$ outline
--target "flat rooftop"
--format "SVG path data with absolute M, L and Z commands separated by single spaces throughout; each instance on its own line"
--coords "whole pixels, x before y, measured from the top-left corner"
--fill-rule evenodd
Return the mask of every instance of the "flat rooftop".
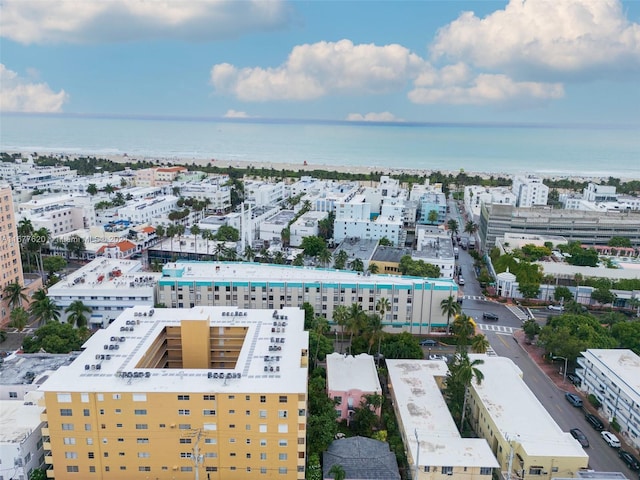
M 412 250 L 407 248 L 386 246 L 378 246 L 375 251 L 371 260 L 374 261 L 382 262 L 399 263 L 403 256 L 412 254 Z
M 369 259 L 373 254 L 378 244 L 378 240 L 362 239 L 351 237 L 346 237 L 336 249 L 334 253 L 334 257 L 340 250 L 344 250 L 349 256 L 349 258 Z
M 307 367 L 300 367 L 302 350 L 308 350 L 308 332 L 304 332 L 304 312 L 298 308 L 286 308 L 278 310 L 244 310 L 233 307 L 196 307 L 189 309 L 151 309 L 147 307 L 135 307 L 126 310 L 106 329 L 97 331 L 83 346 L 84 350 L 71 365 L 59 368 L 41 387 L 41 391 L 68 392 L 209 392 L 294 393 L 307 392 Z M 234 368 L 137 368 L 158 337 L 169 327 L 180 327 L 182 320 L 207 320 L 211 327 L 238 327 L 247 329 Z
M 153 287 L 160 275 L 156 273 L 141 271 L 142 266 L 140 261 L 134 260 L 111 259 L 99 257 L 83 267 L 68 275 L 59 282 L 49 288 L 49 296 L 55 296 L 62 291 L 90 289 L 115 289 L 128 290 L 143 287 Z
M 13 400 L 0 400 L 0 443 L 20 443 L 32 433 L 42 422 L 40 417 L 45 408 L 37 405 L 25 405 L 23 401 Z
M 61 366 L 68 365 L 78 356 L 78 352 L 67 354 L 50 354 L 46 353 L 24 354 L 17 354 L 7 358 L 0 366 L 0 384 L 5 385 L 28 384 L 34 383 L 37 377 L 46 372 L 55 371 Z
M 480 385 L 472 382 L 471 387 L 477 394 L 501 433 L 503 437 L 519 435 L 518 441 L 529 456 L 561 456 L 589 458 L 581 446 L 569 433 L 563 432 L 547 411 L 523 381 L 521 371 L 510 359 L 503 357 L 492 357 L 482 354 L 469 354 L 471 360 L 479 359 L 484 361 L 476 367 L 485 375 Z
M 435 377 L 445 377 L 448 371 L 445 361 L 423 360 L 387 360 L 388 371 L 393 393 L 407 442 L 405 446 L 410 457 L 414 457 L 419 439 L 420 446 L 419 457 L 420 466 L 488 467 L 499 468 L 498 463 L 485 439 L 462 438 L 459 433 L 436 381 Z
M 300 267 L 281 265 L 260 264 L 247 262 L 194 262 L 181 261 L 164 264 L 163 275 L 159 281 L 159 285 L 172 283 L 176 280 L 182 281 L 211 280 L 218 282 L 236 282 L 240 281 L 267 282 L 327 282 L 373 284 L 387 284 L 412 286 L 418 284 L 430 283 L 456 292 L 459 287 L 450 279 L 431 279 L 412 277 L 388 275 L 364 275 L 357 272 L 309 267 Z
M 381 393 L 381 387 L 373 356 L 364 353 L 354 356 L 337 353 L 333 353 L 326 356 L 327 368 L 327 387 L 329 390 L 340 391 L 359 390 L 365 392 L 374 392 Z
M 297 214 L 292 210 L 281 210 L 264 220 L 265 222 L 277 225 L 281 225 L 286 226 Z
M 621 382 L 614 382 L 621 388 L 625 389 L 628 395 L 640 396 L 640 357 L 632 351 L 628 349 L 589 349 L 582 355 L 595 363 L 594 360 L 598 361 L 616 375 Z

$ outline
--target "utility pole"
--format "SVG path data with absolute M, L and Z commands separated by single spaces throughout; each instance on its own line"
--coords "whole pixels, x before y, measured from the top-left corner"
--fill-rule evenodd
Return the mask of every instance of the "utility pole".
M 202 463 L 203 457 L 199 452 L 199 443 L 202 437 L 202 429 L 194 429 L 187 435 L 191 438 L 194 438 L 194 446 L 192 450 L 192 460 L 194 464 L 195 470 L 195 480 L 199 480 L 199 469 Z

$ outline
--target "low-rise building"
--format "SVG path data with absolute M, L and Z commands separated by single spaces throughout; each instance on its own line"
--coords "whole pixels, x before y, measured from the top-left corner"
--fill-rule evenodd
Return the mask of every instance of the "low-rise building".
M 323 454 L 323 479 L 330 480 L 337 478 L 330 471 L 335 464 L 342 467 L 345 473 L 345 480 L 355 479 L 360 480 L 397 480 L 401 479 L 395 455 L 390 450 L 388 443 L 365 437 L 358 436 L 335 440 Z
M 488 442 L 506 477 L 527 478 L 533 477 L 550 479 L 556 476 L 571 476 L 580 469 L 588 467 L 589 458 L 580 445 L 569 433 L 563 432 L 522 379 L 522 371 L 507 357 L 493 357 L 485 355 L 469 355 L 471 360 L 481 359 L 483 363 L 475 366 L 484 374 L 481 383 L 471 381 L 468 404 L 470 411 L 470 420 L 476 433 Z
M 290 239 L 289 244 L 296 247 L 300 246 L 304 238 L 308 236 L 317 236 L 319 233 L 319 222 L 327 218 L 329 213 L 322 211 L 308 211 L 291 224 L 290 229 Z
M 327 386 L 327 395 L 336 402 L 337 420 L 350 420 L 355 412 L 355 408 L 359 408 L 367 395 L 381 395 L 382 391 L 373 356 L 363 353 L 355 356 L 333 353 L 326 356 Z M 375 414 L 380 415 L 379 406 Z
M 41 383 L 46 380 L 51 373 L 60 367 L 69 364 L 77 357 L 77 353 L 65 354 L 54 354 L 42 353 L 26 354 L 23 353 L 19 354 L 14 354 L 4 359 L 0 366 L 0 400 L 9 400 L 24 401 L 27 394 L 38 389 Z
M 160 309 L 137 307 L 124 311 L 107 329 L 96 332 L 84 345 L 84 350 L 71 365 L 58 369 L 43 385 L 46 424 L 43 431 L 48 477 L 63 480 L 83 478 L 111 478 L 115 479 L 150 478 L 193 479 L 194 475 L 213 480 L 243 480 L 251 476 L 301 480 L 305 478 L 307 408 L 308 332 L 304 331 L 304 312 L 298 308 L 259 310 L 245 310 L 232 307 L 198 307 L 191 309 Z
M 68 314 L 63 311 L 74 301 L 80 301 L 91 309 L 89 327 L 94 328 L 105 327 L 122 313 L 127 308 L 138 305 L 143 306 L 153 307 L 155 286 L 160 274 L 142 271 L 142 265 L 140 261 L 102 258 L 98 258 L 64 278 L 49 288 L 48 295 L 61 309 L 61 321 L 66 321 Z
M 440 480 L 452 477 L 462 480 L 490 480 L 494 471 L 499 465 L 486 440 L 481 438 L 462 438 L 450 413 L 440 389 L 442 382 L 448 371 L 446 362 L 437 360 L 387 360 L 390 388 L 399 428 L 405 445 L 409 466 L 414 480 Z
M 620 432 L 625 441 L 635 448 L 640 449 L 640 412 L 638 408 L 640 404 L 640 357 L 632 351 L 627 349 L 589 349 L 577 360 L 579 368 L 575 369 L 580 381 L 580 389 L 589 395 L 593 395 L 602 405 L 601 411 L 609 422 L 615 421 L 620 427 Z

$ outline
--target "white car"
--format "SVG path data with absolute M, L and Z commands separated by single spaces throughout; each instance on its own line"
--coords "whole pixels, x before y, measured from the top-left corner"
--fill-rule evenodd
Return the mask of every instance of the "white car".
M 465 285 L 465 281 L 463 277 L 461 276 L 459 276 L 458 280 L 458 284 L 461 285 Z
M 607 431 L 603 431 L 602 430 L 601 435 L 603 439 L 610 447 L 615 448 L 620 448 L 621 444 L 618 438 L 613 434 Z
M 564 311 L 564 307 L 561 305 L 548 305 L 548 309 L 553 311 L 557 311 L 561 312 Z

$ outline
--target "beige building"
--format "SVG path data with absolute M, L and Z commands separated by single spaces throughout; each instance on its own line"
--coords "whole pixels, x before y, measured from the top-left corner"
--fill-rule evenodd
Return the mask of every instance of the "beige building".
M 308 333 L 303 330 L 304 312 L 296 307 L 274 310 L 245 310 L 233 307 L 197 307 L 190 309 L 159 309 L 136 307 L 124 311 L 109 327 L 94 334 L 84 346 L 84 350 L 71 365 L 59 368 L 41 387 L 45 397 L 45 407 L 43 435 L 48 478 L 61 479 L 143 479 L 174 480 L 204 478 L 210 480 L 305 479 L 308 346 Z
M 554 477 L 574 477 L 579 469 L 588 468 L 589 458 L 578 442 L 568 432 L 563 432 L 550 415 L 523 381 L 521 370 L 508 358 L 483 355 L 470 355 L 471 360 L 481 359 L 484 363 L 476 367 L 485 375 L 479 386 L 472 381 L 469 399 L 470 419 L 477 434 L 489 443 L 492 453 L 496 456 L 503 474 L 508 477 L 508 466 L 511 462 L 510 479 L 546 479 L 550 480 Z
M 17 233 L 17 221 L 15 215 L 12 196 L 12 190 L 8 184 L 0 185 L 0 298 L 4 289 L 9 283 L 17 282 L 24 287 L 24 281 L 20 251 L 20 240 Z M 0 303 L 0 326 L 6 325 L 9 321 L 10 310 L 5 298 Z

